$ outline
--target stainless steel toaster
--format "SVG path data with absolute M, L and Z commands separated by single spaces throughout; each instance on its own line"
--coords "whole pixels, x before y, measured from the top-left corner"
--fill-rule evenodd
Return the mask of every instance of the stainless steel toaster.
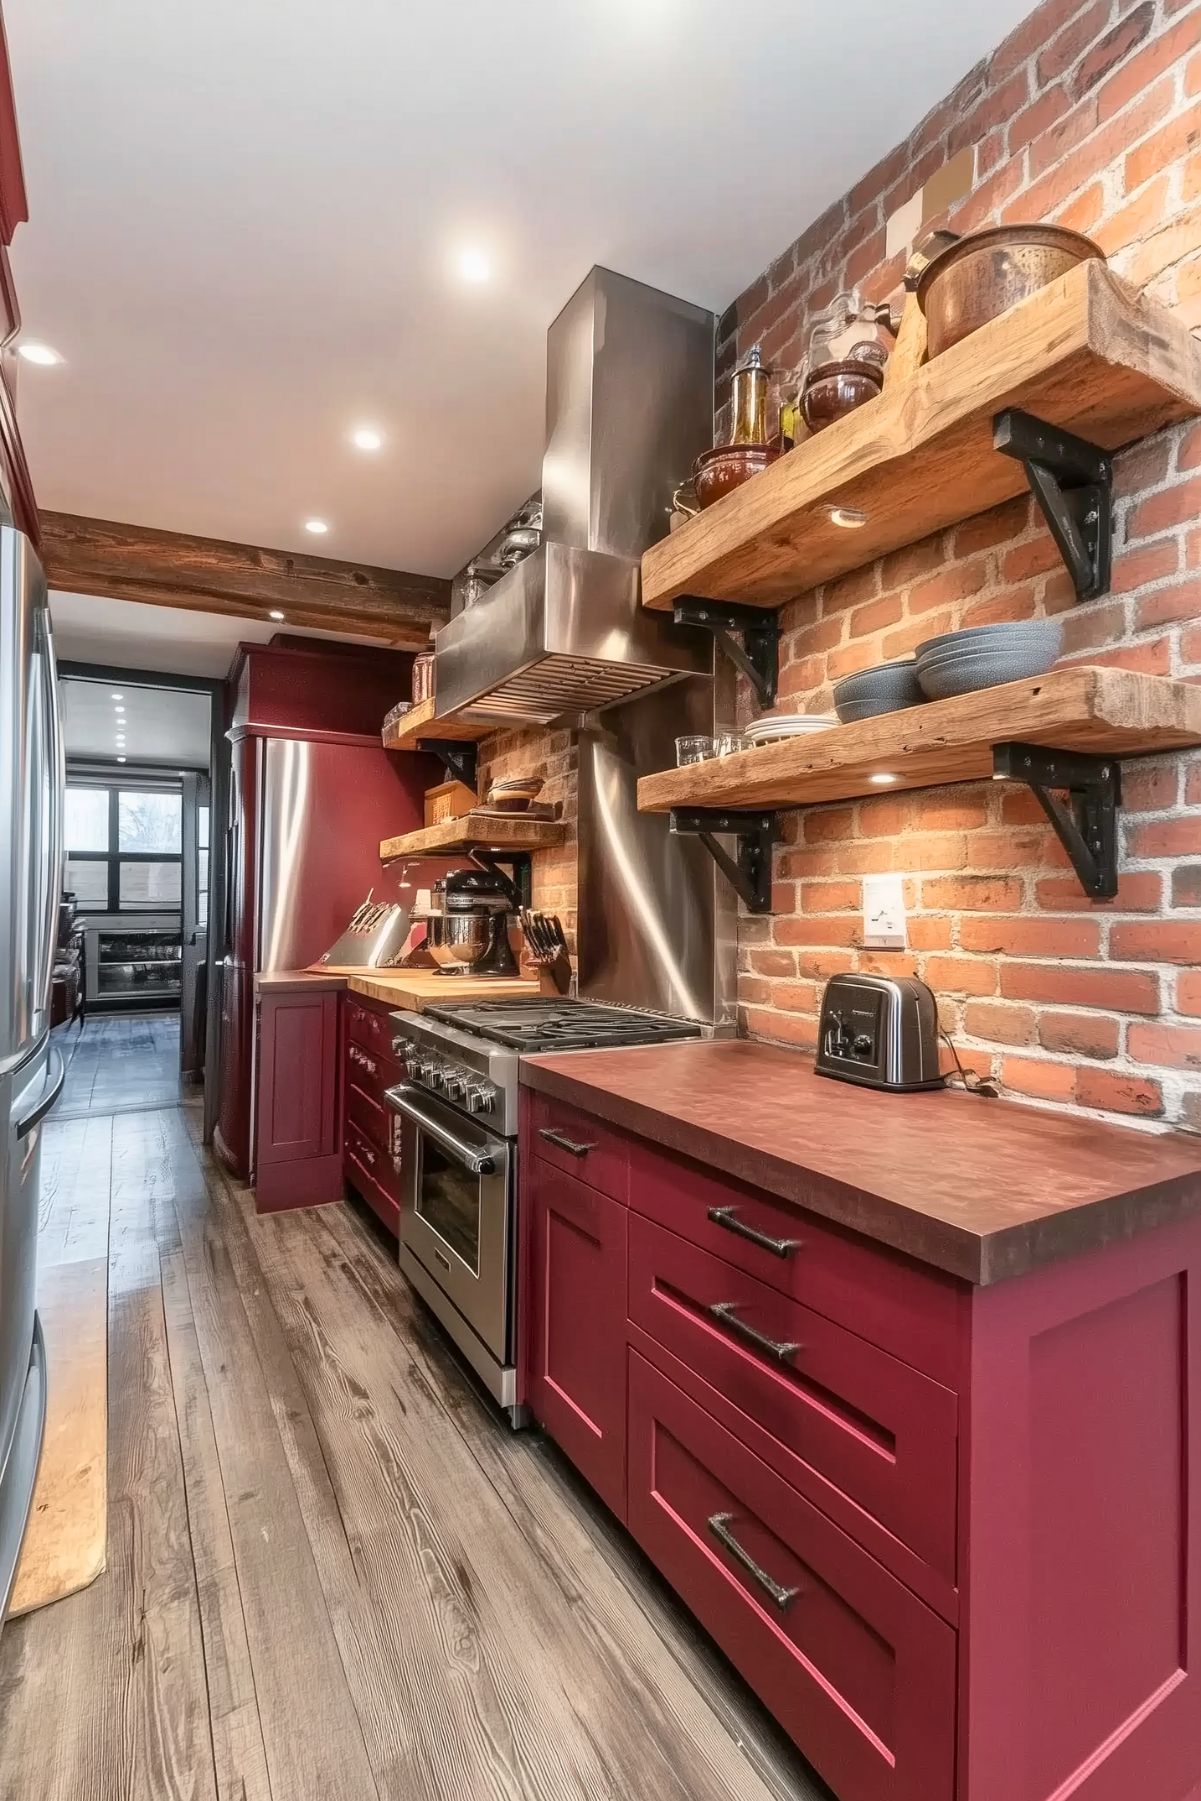
M 939 1030 L 935 997 L 927 985 L 915 978 L 842 973 L 829 979 L 823 995 L 820 1015 L 816 1072 L 873 1088 L 899 1091 L 929 1089 L 944 1085 L 939 1070 Z

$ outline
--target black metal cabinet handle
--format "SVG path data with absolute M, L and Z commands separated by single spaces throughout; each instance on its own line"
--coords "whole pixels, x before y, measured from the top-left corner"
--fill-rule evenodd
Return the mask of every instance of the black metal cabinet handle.
M 800 1592 L 798 1587 L 786 1588 L 774 1580 L 739 1542 L 729 1528 L 736 1515 L 729 1512 L 720 1512 L 708 1517 L 707 1526 L 713 1536 L 765 1591 L 782 1611 L 787 1609 Z
M 757 1348 L 766 1352 L 781 1363 L 787 1363 L 803 1348 L 800 1343 L 777 1341 L 760 1332 L 738 1317 L 737 1309 L 740 1304 L 735 1301 L 709 1304 L 707 1310 L 712 1317 Z
M 539 1128 L 539 1135 L 542 1139 L 559 1147 L 575 1157 L 583 1157 L 596 1148 L 596 1143 L 579 1143 L 550 1128 Z
M 740 1220 L 734 1207 L 722 1206 L 708 1209 L 708 1217 L 710 1221 L 731 1232 L 782 1258 L 792 1257 L 801 1246 L 801 1241 L 792 1239 L 777 1239 L 759 1231 Z

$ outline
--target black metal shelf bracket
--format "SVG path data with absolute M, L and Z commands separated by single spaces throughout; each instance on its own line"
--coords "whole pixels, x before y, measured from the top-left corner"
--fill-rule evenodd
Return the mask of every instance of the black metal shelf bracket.
M 510 851 L 501 848 L 473 847 L 468 853 L 468 860 L 477 867 L 511 881 L 520 906 L 529 910 L 532 904 L 532 871 L 530 853 Z
M 459 780 L 474 791 L 477 787 L 478 746 L 475 742 L 446 740 L 434 738 L 421 738 L 418 747 L 438 757 L 449 779 Z
M 726 811 L 702 808 L 671 809 L 670 830 L 674 835 L 697 835 L 751 914 L 762 914 L 771 911 L 772 851 L 778 834 L 777 815 L 769 811 Z M 737 857 L 733 859 L 717 841 L 717 834 L 733 835 L 737 841 Z
M 1058 547 L 1080 600 L 1094 599 L 1108 591 L 1111 579 L 1112 545 L 1112 457 L 1093 444 L 1018 409 L 1006 409 L 994 418 L 994 446 L 998 451 L 1023 463 L 1032 491 Z
M 767 708 L 774 704 L 777 695 L 780 628 L 776 615 L 762 608 L 692 596 L 681 596 L 674 602 L 674 619 L 677 624 L 708 630 L 728 658 L 752 685 L 760 707 Z M 740 645 L 731 633 L 741 633 L 744 642 Z
M 1058 751 L 1022 742 L 1007 742 L 994 745 L 994 774 L 998 777 L 1023 782 L 1031 788 L 1068 854 L 1085 894 L 1094 899 L 1111 899 L 1117 894 L 1117 816 L 1121 801 L 1121 764 L 1114 758 Z M 1065 805 L 1052 790 L 1066 790 L 1070 805 Z

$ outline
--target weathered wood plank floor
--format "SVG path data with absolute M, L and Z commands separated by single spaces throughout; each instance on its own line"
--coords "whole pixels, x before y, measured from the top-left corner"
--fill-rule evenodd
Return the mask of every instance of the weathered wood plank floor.
M 817 1801 L 826 1794 L 614 1524 L 543 1439 L 510 1433 L 477 1392 L 398 1273 L 386 1239 L 358 1214 L 342 1207 L 262 1218 L 198 1145 L 198 1107 L 127 1111 L 118 1111 L 55 1123 L 47 1133 L 43 1241 L 48 1257 L 109 1255 L 109 1567 L 90 1589 L 7 1626 L 0 1638 L 0 1798 L 11 1801 L 525 1801 Z

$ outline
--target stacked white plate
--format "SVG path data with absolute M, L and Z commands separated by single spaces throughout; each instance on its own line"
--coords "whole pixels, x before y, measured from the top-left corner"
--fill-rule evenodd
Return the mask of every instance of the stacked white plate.
M 747 727 L 745 736 L 755 745 L 827 730 L 838 723 L 834 714 L 768 715 Z

